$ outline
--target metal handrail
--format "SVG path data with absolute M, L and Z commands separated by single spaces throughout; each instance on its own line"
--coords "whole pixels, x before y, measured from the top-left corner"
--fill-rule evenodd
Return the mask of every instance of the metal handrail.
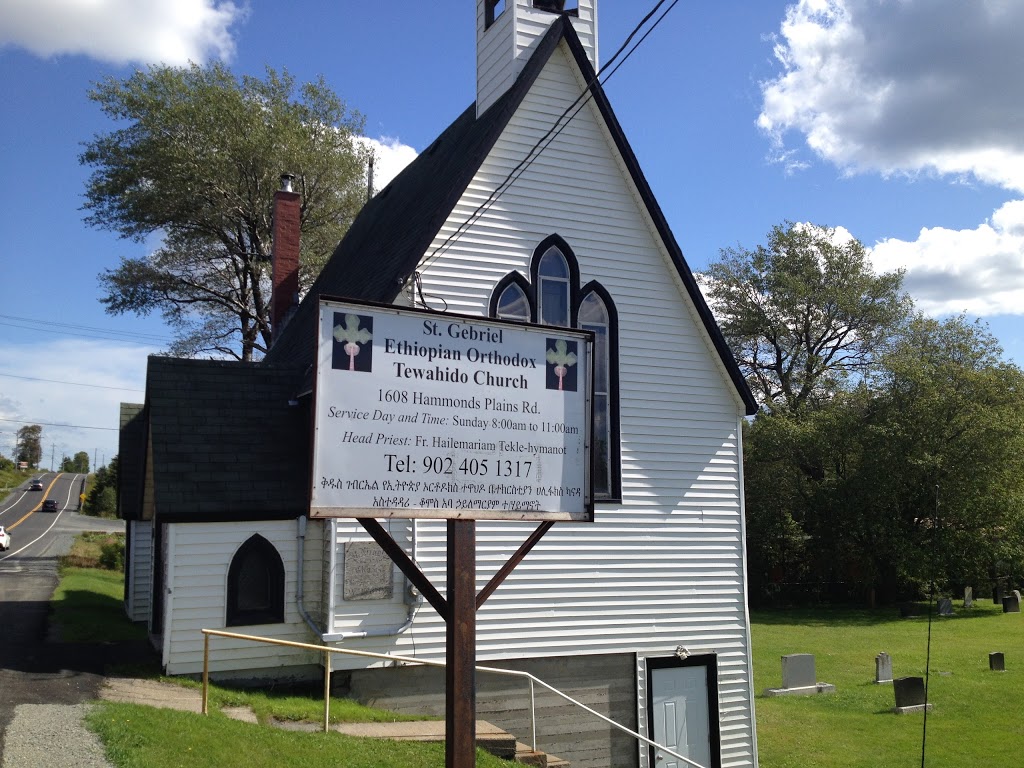
M 204 628 L 200 631 L 204 636 L 202 691 L 202 714 L 208 714 L 209 656 L 209 637 L 216 636 L 323 652 L 325 673 L 324 678 L 324 732 L 329 731 L 330 683 L 330 654 L 334 653 L 445 668 L 445 663 L 409 657 L 346 649 L 242 634 Z M 476 670 L 514 677 L 526 678 L 530 684 L 532 750 L 538 751 L 535 707 L 534 684 L 538 684 L 561 698 L 593 715 L 622 732 L 695 768 L 706 768 L 700 764 L 620 724 L 553 687 L 528 672 L 481 666 L 477 666 Z

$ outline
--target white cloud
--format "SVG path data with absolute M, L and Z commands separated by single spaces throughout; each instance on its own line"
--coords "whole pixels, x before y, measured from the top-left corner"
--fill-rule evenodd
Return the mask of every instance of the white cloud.
M 52 453 L 58 462 L 63 454 L 72 456 L 79 451 L 88 451 L 92 464 L 94 452 L 108 460 L 117 453 L 119 408 L 121 402 L 143 402 L 147 355 L 158 351 L 140 346 L 87 340 L 58 339 L 50 342 L 23 343 L 7 340 L 0 342 L 0 359 L 19 363 L 2 367 L 0 382 L 0 453 L 11 456 L 17 430 L 27 423 L 42 424 L 44 463 L 48 466 Z
M 872 265 L 878 272 L 906 267 L 905 287 L 914 298 L 919 309 L 933 316 L 962 312 L 978 316 L 1006 314 L 1024 314 L 1024 200 L 1015 200 L 1005 204 L 995 211 L 991 218 L 976 229 L 954 230 L 939 227 L 923 229 L 913 243 L 889 238 L 876 244 L 871 251 Z
M 410 146 L 402 144 L 397 138 L 383 137 L 376 139 L 361 136 L 361 141 L 372 149 L 375 155 L 374 174 L 374 192 L 381 190 L 410 163 L 416 158 L 418 153 Z
M 763 106 L 757 124 L 773 138 L 773 157 L 789 170 L 800 169 L 800 155 L 807 149 L 848 173 L 878 173 L 883 176 L 924 174 L 954 181 L 976 181 L 1024 193 L 1024 63 L 1024 3 L 1009 0 L 801 0 L 788 7 L 774 49 L 782 70 L 778 78 L 762 84 Z M 889 238 L 873 246 L 872 261 L 877 270 L 906 269 L 905 286 L 923 311 L 937 315 L 964 311 L 981 316 L 1024 313 L 1024 200 L 1009 201 L 976 229 L 925 228 L 913 243 Z M 793 133 L 803 136 L 806 149 L 789 141 Z
M 245 8 L 230 1 L 206 0 L 6 0 L 0 4 L 0 47 L 10 45 L 22 47 L 41 57 L 69 54 L 79 54 L 118 64 L 137 62 L 180 66 L 191 62 L 202 63 L 211 58 L 230 59 L 235 50 L 230 28 L 245 17 Z
M 1024 191 L 1024 79 L 1024 3 L 1007 0 L 803 0 L 789 7 L 774 48 L 783 71 L 777 78 L 762 85 L 764 101 L 758 124 L 773 137 L 780 157 L 792 158 L 785 141 L 790 131 L 801 133 L 814 153 L 849 172 L 920 173 L 970 177 L 1015 191 Z

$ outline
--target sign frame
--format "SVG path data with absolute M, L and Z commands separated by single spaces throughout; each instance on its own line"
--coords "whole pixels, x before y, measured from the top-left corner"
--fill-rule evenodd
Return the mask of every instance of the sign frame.
M 309 483 L 309 517 L 314 518 L 385 518 L 408 519 L 487 520 L 515 520 L 545 522 L 593 522 L 594 516 L 592 431 L 593 415 L 594 340 L 594 333 L 588 330 L 496 319 L 481 316 L 383 304 L 321 295 L 318 301 L 318 311 L 315 332 L 315 357 L 312 388 L 313 404 L 311 415 L 311 457 Z M 478 489 L 506 488 L 493 477 L 479 478 L 480 483 L 468 483 L 469 488 L 476 488 L 478 494 L 490 498 L 465 498 L 467 483 L 461 484 L 462 492 L 449 492 L 447 498 L 419 498 L 419 503 L 415 503 L 419 493 L 412 490 L 412 495 L 392 493 L 398 487 L 404 489 L 428 487 L 437 488 L 439 483 L 430 484 L 413 480 L 417 473 L 441 471 L 435 463 L 442 457 L 420 455 L 413 459 L 413 448 L 427 445 L 426 438 L 391 433 L 373 432 L 372 440 L 393 440 L 404 446 L 401 451 L 387 455 L 387 471 L 403 473 L 404 477 L 399 481 L 386 483 L 379 475 L 346 481 L 338 474 L 323 471 L 332 458 L 332 451 L 346 451 L 361 461 L 372 445 L 357 454 L 351 453 L 356 450 L 355 445 L 340 449 L 335 446 L 326 446 L 329 430 L 326 421 L 329 407 L 333 416 L 350 414 L 359 419 L 368 419 L 370 406 L 366 405 L 366 391 L 379 393 L 382 399 L 388 387 L 396 387 L 393 379 L 382 380 L 382 372 L 375 373 L 369 368 L 356 368 L 354 363 L 355 347 L 346 346 L 348 371 L 364 371 L 353 375 L 362 377 L 368 372 L 371 378 L 366 379 L 360 388 L 361 395 L 351 397 L 364 411 L 357 413 L 355 408 L 337 408 L 327 403 L 328 398 L 337 397 L 337 384 L 328 383 L 329 372 L 341 368 L 337 361 L 339 345 L 338 326 L 324 313 L 345 314 L 346 325 L 350 313 L 372 320 L 379 317 L 392 326 L 407 322 L 422 328 L 425 334 L 431 323 L 437 332 L 438 351 L 463 344 L 467 335 L 477 334 L 484 345 L 497 339 L 499 345 L 509 338 L 513 344 L 538 344 L 536 336 L 545 338 L 539 354 L 547 360 L 541 362 L 538 373 L 536 357 L 531 371 L 514 371 L 526 388 L 532 383 L 548 381 L 545 390 L 552 390 L 548 352 L 565 351 L 564 346 L 559 349 L 548 349 L 548 343 L 553 341 L 557 344 L 563 340 L 578 353 L 568 365 L 573 367 L 577 361 L 584 363 L 574 373 L 575 389 L 572 394 L 560 392 L 557 404 L 550 396 L 532 401 L 538 418 L 562 418 L 561 428 L 570 434 L 562 435 L 543 434 L 549 443 L 561 439 L 561 454 L 569 454 L 567 446 L 571 443 L 578 460 L 558 461 L 557 471 L 571 473 L 568 485 L 527 484 L 527 478 L 516 488 L 515 493 L 526 493 L 523 488 L 530 489 L 541 497 L 531 497 L 528 501 L 510 500 L 499 491 L 482 491 Z M 464 441 L 450 440 L 455 446 L 444 459 L 447 478 L 455 482 L 469 479 L 467 474 L 459 474 L 459 467 L 479 470 L 482 466 L 492 473 L 499 466 L 525 467 L 528 463 L 534 466 L 526 468 L 527 475 L 543 473 L 542 457 L 524 453 L 529 449 L 553 449 L 559 446 L 542 446 L 521 437 L 528 442 L 497 440 L 490 436 L 486 444 L 481 441 L 475 443 L 476 454 L 471 457 L 458 452 Z M 449 372 L 458 379 L 444 385 L 450 389 L 461 384 L 476 392 L 477 396 L 474 400 L 481 401 L 480 387 L 476 387 L 455 369 L 467 367 L 460 359 L 454 364 L 443 360 L 444 369 L 436 368 L 439 376 Z M 387 355 L 396 371 L 402 371 L 402 364 L 408 368 L 409 361 L 399 362 L 391 358 L 396 354 L 396 339 L 384 339 L 391 345 L 386 349 L 374 339 L 367 346 L 372 347 L 371 360 Z M 342 336 L 348 345 L 353 344 L 349 337 L 358 339 L 360 346 L 370 340 L 358 324 L 351 329 L 344 325 Z M 537 432 L 537 424 L 500 418 L 495 418 L 487 423 L 499 427 L 506 424 L 521 430 L 525 425 Z M 494 446 L 501 447 L 491 461 L 481 460 L 479 451 L 489 446 L 494 454 Z M 364 492 L 376 485 L 382 490 L 381 496 L 373 496 L 373 505 L 367 504 Z M 398 386 L 404 387 L 406 392 L 416 392 L 417 382 L 407 377 Z M 538 421 L 545 430 L 559 428 L 559 421 Z M 563 378 L 566 374 L 564 365 L 557 374 L 558 389 L 562 388 Z M 357 438 L 355 430 L 344 433 L 344 439 L 355 442 Z M 342 494 L 354 497 L 351 504 L 338 500 Z M 334 328 L 333 338 L 325 337 L 327 327 Z M 574 484 L 575 473 L 583 472 L 581 481 Z M 334 360 L 326 350 L 327 346 L 333 347 Z M 373 408 L 373 418 L 376 419 L 381 408 Z M 345 426 L 346 422 L 332 418 L 332 422 Z M 573 426 L 566 426 L 564 419 L 573 419 Z M 397 344 L 405 343 L 408 350 L 410 343 L 404 339 Z M 509 455 L 505 450 L 505 446 L 516 453 Z M 449 336 L 456 325 L 456 337 Z M 570 404 L 561 406 L 563 410 L 558 412 L 558 403 Z M 430 386 L 437 387 L 437 381 L 432 381 Z M 488 413 L 486 421 L 495 415 Z M 461 339 L 457 334 L 465 332 Z M 527 417 L 517 414 L 521 420 Z

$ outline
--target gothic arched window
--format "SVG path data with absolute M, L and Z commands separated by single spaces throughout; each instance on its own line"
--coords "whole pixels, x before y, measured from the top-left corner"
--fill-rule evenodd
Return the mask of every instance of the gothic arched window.
M 618 399 L 612 395 L 617 391 L 617 366 L 612 366 L 613 350 L 617 349 L 617 322 L 613 315 L 613 304 L 600 285 L 593 283 L 584 288 L 578 312 L 578 327 L 595 333 L 594 355 L 593 416 L 592 442 L 594 486 L 595 498 L 612 497 L 619 474 L 619 451 L 612 446 L 618 444 L 618 414 Z
M 538 322 L 545 324 L 559 326 L 570 326 L 570 271 L 565 257 L 559 248 L 551 245 L 541 257 L 537 269 Z
M 284 622 L 284 599 L 285 573 L 282 560 L 276 548 L 265 538 L 257 534 L 251 537 L 238 548 L 229 566 L 227 588 L 226 626 L 278 623 Z
M 578 264 L 569 245 L 556 234 L 544 239 L 535 251 L 530 270 L 531 283 L 516 271 L 505 276 L 495 287 L 491 295 L 489 313 L 491 317 L 590 330 L 595 334 L 592 443 L 594 494 L 596 500 L 611 501 L 621 499 L 618 387 L 618 321 L 612 298 L 598 282 L 592 282 L 580 289 Z

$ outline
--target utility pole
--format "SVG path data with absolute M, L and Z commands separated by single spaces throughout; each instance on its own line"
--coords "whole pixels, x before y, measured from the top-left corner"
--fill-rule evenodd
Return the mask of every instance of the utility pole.
M 53 467 L 54 467 L 55 444 L 55 442 L 51 444 L 51 454 L 50 471 L 54 471 Z

